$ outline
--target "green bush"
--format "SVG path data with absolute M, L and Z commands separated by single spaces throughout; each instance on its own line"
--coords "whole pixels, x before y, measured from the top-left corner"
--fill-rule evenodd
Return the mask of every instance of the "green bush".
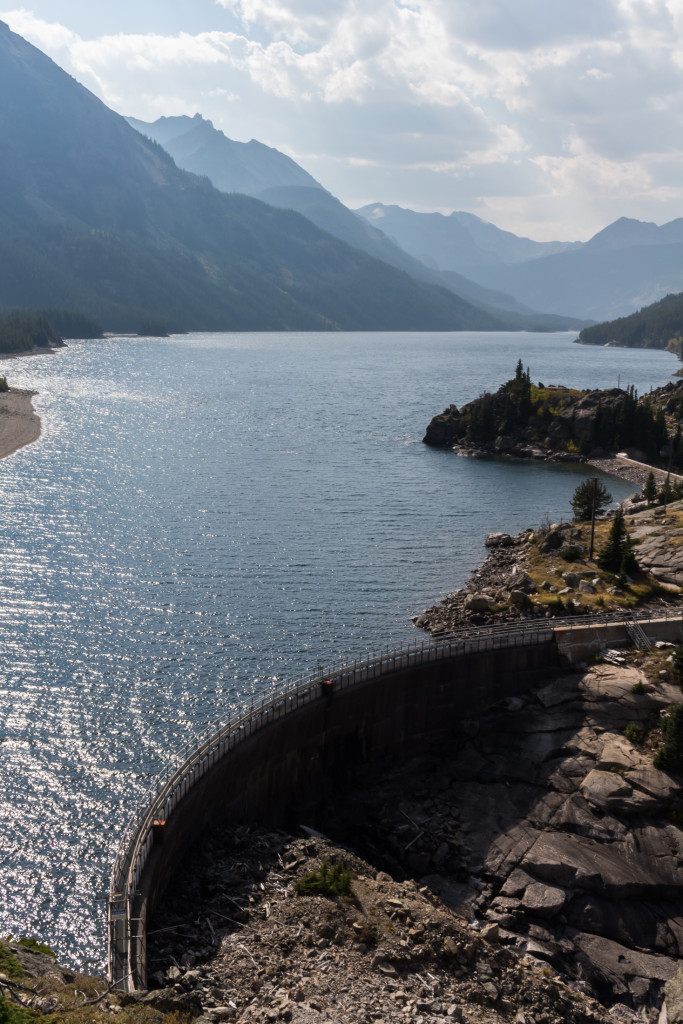
M 670 769 L 676 771 L 683 770 L 683 704 L 677 704 L 672 706 L 668 715 L 663 719 L 662 728 L 664 735 L 664 743 L 654 759 L 654 766 L 659 769 Z
M 580 557 L 580 552 L 577 546 L 571 545 L 564 548 L 560 551 L 560 555 L 565 561 L 570 562 L 577 561 Z
M 19 961 L 16 956 L 8 946 L 0 940 L 0 972 L 10 978 L 19 979 L 24 977 L 24 972 Z
M 626 726 L 623 731 L 626 738 L 635 745 L 642 743 L 643 737 L 643 731 L 640 726 L 633 722 L 629 722 Z
M 4 996 L 0 995 L 0 1024 L 29 1024 L 37 1019 L 35 1015 L 31 1014 L 21 1007 L 15 1005 L 7 1000 Z
M 36 937 L 30 936 L 19 938 L 17 945 L 27 948 L 35 952 L 39 952 L 52 957 L 56 957 L 56 955 L 49 945 L 40 942 Z
M 639 680 L 632 686 L 631 691 L 634 695 L 635 694 L 639 695 L 645 693 L 645 687 L 643 681 Z
M 683 685 L 683 645 L 679 645 L 675 647 L 673 654 L 673 664 L 679 684 Z
M 351 884 L 352 876 L 351 869 L 340 862 L 330 864 L 329 860 L 324 859 L 318 872 L 312 872 L 295 884 L 296 892 L 300 895 L 319 895 L 329 898 L 345 897 L 353 899 L 355 895 Z

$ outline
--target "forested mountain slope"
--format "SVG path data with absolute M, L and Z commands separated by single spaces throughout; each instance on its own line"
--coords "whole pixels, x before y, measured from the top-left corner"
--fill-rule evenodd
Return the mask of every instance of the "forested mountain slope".
M 220 194 L 207 180 L 180 170 L 160 146 L 142 136 L 40 52 L 0 22 L 0 307 L 64 307 L 96 316 L 106 328 L 135 330 L 145 317 L 163 318 L 171 329 L 495 329 L 500 322 L 445 290 L 424 284 L 341 243 L 294 212 L 278 210 L 249 196 Z

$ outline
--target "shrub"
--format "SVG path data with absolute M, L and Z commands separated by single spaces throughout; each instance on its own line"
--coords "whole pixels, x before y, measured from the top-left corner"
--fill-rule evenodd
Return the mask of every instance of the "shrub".
M 623 731 L 626 738 L 635 745 L 639 745 L 643 739 L 643 731 L 640 726 L 633 722 L 629 722 L 626 726 Z
M 0 995 L 0 1024 L 31 1024 L 36 1018 L 22 1007 L 17 1006 L 9 1002 L 4 996 Z
M 56 955 L 49 945 L 42 943 L 36 938 L 32 936 L 27 936 L 19 939 L 17 944 L 32 951 L 42 953 L 52 957 L 56 957 Z
M 309 874 L 296 883 L 296 892 L 301 895 L 319 895 L 329 898 L 344 897 L 351 898 L 355 896 L 351 883 L 352 870 L 341 862 L 330 864 L 329 860 L 324 859 L 319 870 Z
M 10 978 L 17 979 L 24 977 L 24 972 L 19 961 L 16 956 L 8 946 L 0 940 L 0 972 Z
M 678 678 L 679 684 L 683 685 L 683 645 L 679 645 L 675 647 L 673 654 L 673 666 Z
M 560 551 L 560 555 L 565 561 L 570 562 L 577 561 L 580 557 L 580 552 L 577 546 L 573 545 L 569 545 Z
M 632 686 L 631 691 L 634 695 L 635 694 L 639 695 L 645 693 L 645 687 L 643 681 L 639 680 Z
M 668 715 L 663 719 L 662 726 L 664 737 L 664 744 L 657 754 L 654 760 L 655 767 L 659 769 L 666 768 L 678 771 L 683 770 L 683 704 L 677 704 L 672 706 Z

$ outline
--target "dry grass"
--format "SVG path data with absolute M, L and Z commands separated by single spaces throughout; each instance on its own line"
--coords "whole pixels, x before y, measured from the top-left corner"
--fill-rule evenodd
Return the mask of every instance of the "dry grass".
M 580 575 L 590 573 L 590 579 L 600 579 L 605 589 L 592 594 L 575 590 L 567 597 L 579 598 L 584 606 L 592 612 L 614 609 L 631 609 L 658 595 L 671 596 L 671 591 L 666 589 L 649 573 L 640 572 L 627 587 L 623 597 L 606 593 L 607 589 L 615 584 L 616 578 L 600 569 L 595 560 L 584 557 L 568 562 L 556 552 L 542 554 L 532 547 L 526 570 L 538 589 L 538 593 L 532 596 L 532 603 L 539 606 L 557 604 L 558 595 L 541 590 L 540 586 L 545 580 L 562 590 L 566 585 L 561 575 L 568 572 L 574 572 Z M 612 520 L 598 520 L 595 527 L 594 551 L 596 555 L 607 540 Z M 580 543 L 587 544 L 590 536 L 590 527 L 584 527 Z M 683 515 L 678 516 L 683 523 Z M 683 546 L 683 536 L 679 541 Z

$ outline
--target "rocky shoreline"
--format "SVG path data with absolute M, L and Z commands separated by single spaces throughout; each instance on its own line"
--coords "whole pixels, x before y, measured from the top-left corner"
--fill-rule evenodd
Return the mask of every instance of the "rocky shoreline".
M 588 561 L 590 527 L 585 524 L 563 523 L 522 531 L 514 536 L 503 533 L 491 533 L 484 542 L 489 554 L 463 587 L 413 618 L 413 624 L 437 637 L 471 626 L 493 625 L 528 618 L 536 619 L 572 615 L 586 615 L 611 609 L 621 610 L 628 595 L 601 577 L 595 563 Z M 628 525 L 635 546 L 634 552 L 641 567 L 653 581 L 650 594 L 642 602 L 643 607 L 665 607 L 680 599 L 680 588 L 683 584 L 683 501 L 672 502 L 667 508 L 649 508 L 634 498 L 625 503 Z

